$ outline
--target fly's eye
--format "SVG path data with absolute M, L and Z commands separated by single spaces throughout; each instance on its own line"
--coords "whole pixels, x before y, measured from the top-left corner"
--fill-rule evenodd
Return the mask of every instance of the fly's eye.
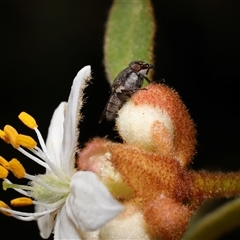
M 131 69 L 135 72 L 137 72 L 141 70 L 142 69 L 142 65 L 138 62 L 136 62 L 131 65 Z
M 130 67 L 132 71 L 137 72 L 139 72 L 141 70 L 153 68 L 153 65 L 151 64 L 145 63 L 147 62 L 139 61 L 134 61 L 130 63 L 129 66 Z

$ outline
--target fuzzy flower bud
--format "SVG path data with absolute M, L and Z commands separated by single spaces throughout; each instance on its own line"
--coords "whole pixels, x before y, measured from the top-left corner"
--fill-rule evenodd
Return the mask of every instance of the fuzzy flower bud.
M 191 161 L 195 151 L 196 140 L 195 137 L 196 133 L 194 125 L 185 106 L 176 92 L 165 85 L 161 84 L 150 84 L 147 88 L 139 91 L 123 106 L 119 112 L 119 116 L 116 121 L 117 128 L 120 135 L 126 143 L 136 146 L 144 150 L 173 158 L 180 162 L 181 166 L 186 166 Z
M 186 206 L 181 203 L 177 202 L 174 200 L 160 195 L 160 196 L 155 199 L 147 204 L 144 211 L 145 218 L 149 225 L 152 230 L 159 236 L 161 240 L 179 240 L 187 229 L 189 220 L 193 212 Z
M 132 192 L 131 188 L 126 185 L 123 181 L 121 174 L 115 169 L 110 160 L 111 158 L 111 154 L 106 146 L 107 142 L 105 139 L 95 138 L 91 142 L 87 143 L 84 149 L 78 153 L 76 164 L 78 169 L 84 170 L 91 171 L 98 175 L 99 179 L 105 184 L 112 195 L 118 199 L 127 199 L 132 196 Z

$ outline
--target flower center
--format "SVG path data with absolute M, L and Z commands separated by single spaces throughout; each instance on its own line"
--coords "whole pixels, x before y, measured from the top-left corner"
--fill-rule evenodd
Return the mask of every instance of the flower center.
M 45 144 L 36 122 L 34 118 L 25 112 L 19 114 L 19 119 L 28 127 L 32 129 L 36 132 L 41 148 L 37 147 L 37 144 L 35 140 L 29 136 L 20 134 L 10 125 L 6 125 L 3 130 L 0 130 L 0 138 L 4 140 L 6 143 L 10 143 L 13 147 L 29 158 L 45 168 L 46 168 L 46 174 L 34 176 L 26 173 L 25 169 L 19 161 L 14 158 L 10 161 L 7 160 L 0 156 L 0 178 L 4 179 L 3 184 L 3 189 L 6 190 L 11 187 L 25 196 L 20 198 L 14 199 L 11 201 L 11 205 L 16 206 L 25 206 L 34 204 L 42 206 L 43 211 L 35 213 L 29 213 L 12 210 L 8 205 L 1 201 L 0 202 L 0 212 L 8 216 L 12 216 L 18 219 L 27 221 L 34 220 L 45 215 L 56 211 L 63 205 L 70 192 L 70 180 L 62 170 L 51 161 Z M 25 178 L 31 180 L 29 185 L 24 185 L 14 184 L 6 178 L 10 170 L 16 178 Z

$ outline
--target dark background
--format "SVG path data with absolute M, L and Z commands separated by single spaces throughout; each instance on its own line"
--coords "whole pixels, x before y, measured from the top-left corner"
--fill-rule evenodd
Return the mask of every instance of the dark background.
M 89 63 L 92 67 L 93 77 L 92 84 L 87 90 L 88 102 L 84 109 L 85 118 L 81 128 L 81 144 L 96 135 L 100 136 L 111 135 L 112 125 L 104 122 L 99 126 L 98 121 L 108 97 L 108 89 L 103 66 L 103 43 L 104 27 L 112 0 L 99 1 L 1 1 L 0 6 L 0 111 L 0 129 L 6 124 L 14 125 L 21 133 L 35 135 L 16 118 L 21 111 L 27 111 L 36 118 L 43 136 L 46 137 L 48 127 L 53 111 L 61 101 L 67 100 L 72 81 L 78 70 Z M 176 89 L 180 94 L 196 124 L 198 132 L 198 153 L 195 158 L 192 167 L 196 169 L 204 168 L 210 170 L 236 171 L 240 168 L 239 129 L 240 117 L 238 113 L 239 108 L 240 52 L 240 3 L 232 0 L 224 1 L 186 1 L 170 1 L 154 0 L 153 3 L 157 25 L 157 29 L 155 53 L 156 57 L 154 79 L 165 78 L 168 85 Z M 0 215 L 1 226 L 0 231 L 0 240 L 15 239 L 41 239 L 35 222 L 27 223 Z M 18 157 L 23 163 L 28 173 L 35 174 L 44 170 L 1 141 L 0 146 L 0 154 L 6 158 Z M 7 197 L 1 189 L 0 200 L 8 202 L 10 198 L 20 196 L 9 189 Z M 240 234 L 236 231 L 224 237 L 230 239 L 239 239 Z

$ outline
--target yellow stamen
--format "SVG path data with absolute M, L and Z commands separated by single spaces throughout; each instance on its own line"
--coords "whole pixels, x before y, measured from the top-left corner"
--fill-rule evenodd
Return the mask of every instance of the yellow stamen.
M 18 132 L 11 126 L 10 125 L 6 125 L 4 128 L 4 131 L 7 137 L 14 148 L 18 148 L 20 146 L 16 143 L 17 135 L 18 137 Z
M 26 126 L 32 129 L 37 128 L 38 126 L 34 118 L 30 115 L 25 112 L 21 112 L 18 117 Z
M 4 211 L 2 209 L 1 211 L 1 207 L 8 209 L 12 210 L 11 209 L 7 204 L 6 204 L 2 201 L 0 201 L 0 208 L 0 212 L 7 216 L 12 216 L 12 214 Z
M 8 175 L 8 170 L 1 166 L 0 167 L 0 179 L 3 179 L 7 177 Z
M 1 156 L 0 157 L 0 165 L 1 165 L 5 168 L 9 170 L 9 165 L 8 161 Z
M 32 149 L 33 148 L 37 145 L 36 141 L 32 138 L 31 137 L 26 135 L 18 134 L 16 141 L 16 143 L 24 147 Z
M 17 159 L 13 158 L 10 162 L 9 160 L 9 167 L 13 174 L 18 178 L 19 178 L 19 179 L 24 177 L 26 173 L 24 167 L 22 165 Z
M 7 143 L 10 143 L 9 139 L 4 131 L 0 130 L 0 138 Z
M 19 197 L 21 198 L 18 198 L 11 200 L 11 205 L 17 207 L 26 206 L 33 205 L 33 202 L 31 198 L 23 197 Z

